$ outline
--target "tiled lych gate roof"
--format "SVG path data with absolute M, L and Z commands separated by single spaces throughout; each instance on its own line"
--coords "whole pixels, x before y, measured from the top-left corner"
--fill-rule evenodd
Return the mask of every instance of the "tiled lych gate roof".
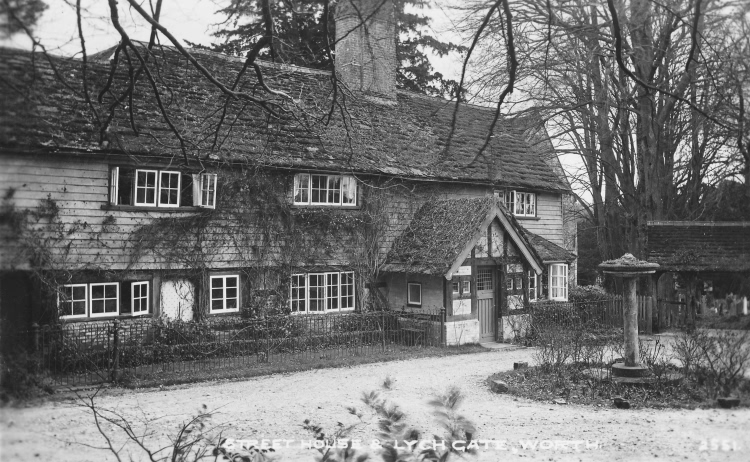
M 417 211 L 409 225 L 402 235 L 396 239 L 388 255 L 384 269 L 388 271 L 402 271 L 414 273 L 446 275 L 454 264 L 466 247 L 477 234 L 493 209 L 497 208 L 516 231 L 524 246 L 533 253 L 533 248 L 512 215 L 508 213 L 494 195 L 478 198 L 448 199 L 435 200 L 427 202 Z
M 492 110 L 462 104 L 450 148 L 445 150 L 455 105 L 446 100 L 400 91 L 392 102 L 345 94 L 345 110 L 335 109 L 330 125 L 325 123 L 332 96 L 329 72 L 262 63 L 266 84 L 289 95 L 293 98 L 272 97 L 279 117 L 270 116 L 255 105 L 231 100 L 220 131 L 215 133 L 226 98 L 171 47 L 156 48 L 151 64 L 171 119 L 186 140 L 190 155 L 276 167 L 359 172 L 404 177 L 491 183 L 501 186 L 568 192 L 569 187 L 539 155 L 531 152 L 520 127 L 501 121 L 487 150 L 478 156 L 491 123 Z M 159 156 L 181 156 L 179 143 L 161 116 L 145 76 L 137 82 L 133 100 L 134 121 L 138 136 L 130 125 L 127 101 L 116 109 L 103 145 L 90 108 L 81 95 L 82 75 L 80 60 L 53 58 L 59 73 L 65 77 L 77 95 L 57 80 L 46 58 L 18 50 L 0 49 L 0 147 L 25 152 L 123 152 Z M 97 53 L 89 63 L 89 80 L 94 107 L 104 120 L 115 97 L 121 95 L 127 84 L 127 66 L 120 64 L 114 84 L 100 105 L 96 100 L 110 70 L 109 52 Z M 195 50 L 202 64 L 229 87 L 242 65 L 241 59 Z M 265 98 L 253 72 L 246 72 L 238 88 Z
M 750 222 L 666 222 L 648 222 L 647 261 L 659 264 L 661 270 L 676 271 L 737 272 L 750 272 Z

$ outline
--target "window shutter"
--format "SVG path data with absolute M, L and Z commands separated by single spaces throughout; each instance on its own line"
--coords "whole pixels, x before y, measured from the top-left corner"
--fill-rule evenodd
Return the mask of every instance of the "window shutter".
M 132 294 L 131 287 L 132 281 L 125 281 L 120 283 L 120 314 L 132 314 L 132 307 L 131 305 L 132 299 L 131 292 Z
M 109 200 L 111 205 L 117 205 L 118 191 L 119 171 L 119 167 L 113 167 L 110 172 L 111 177 L 110 178 L 110 191 Z
M 202 206 L 201 185 L 201 176 L 202 175 L 198 174 L 191 175 L 192 179 L 192 198 L 193 206 Z

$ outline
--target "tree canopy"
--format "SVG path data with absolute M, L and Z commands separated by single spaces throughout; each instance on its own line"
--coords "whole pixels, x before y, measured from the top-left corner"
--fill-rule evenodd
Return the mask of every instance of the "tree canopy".
M 323 0 L 290 0 L 288 1 L 268 2 L 274 30 L 274 38 L 270 46 L 260 52 L 259 57 L 300 66 L 329 70 L 332 66 L 331 58 L 326 50 L 326 39 L 335 36 L 334 8 L 328 8 L 328 18 L 324 17 L 327 2 Z M 457 81 L 446 78 L 434 69 L 430 61 L 430 53 L 444 56 L 451 52 L 463 52 L 465 48 L 450 42 L 443 41 L 429 33 L 430 17 L 418 11 L 431 3 L 423 0 L 395 0 L 397 31 L 396 50 L 399 63 L 397 81 L 400 88 L 435 96 L 455 97 Z M 237 56 L 244 56 L 267 31 L 267 24 L 259 19 L 263 17 L 264 0 L 232 0 L 230 4 L 217 12 L 226 19 L 215 35 L 219 41 L 210 48 L 216 51 Z

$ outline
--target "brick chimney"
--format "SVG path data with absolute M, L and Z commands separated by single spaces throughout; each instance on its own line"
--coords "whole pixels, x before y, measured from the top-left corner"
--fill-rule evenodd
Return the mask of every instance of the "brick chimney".
M 338 0 L 335 9 L 336 43 L 335 47 L 336 55 L 335 60 L 337 73 L 345 85 L 351 90 L 377 94 L 382 97 L 395 99 L 396 77 L 395 24 L 395 12 L 392 0 Z

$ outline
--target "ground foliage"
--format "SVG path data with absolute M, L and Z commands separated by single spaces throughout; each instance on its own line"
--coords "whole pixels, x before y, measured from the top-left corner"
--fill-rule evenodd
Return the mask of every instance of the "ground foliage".
M 568 404 L 611 406 L 613 398 L 620 397 L 629 401 L 632 407 L 697 407 L 714 406 L 716 396 L 740 396 L 746 406 L 750 405 L 750 380 L 744 376 L 750 368 L 750 334 L 727 331 L 711 332 L 696 330 L 679 334 L 670 345 L 658 340 L 639 343 L 641 364 L 647 367 L 654 384 L 641 386 L 611 383 L 611 365 L 623 358 L 622 332 L 589 325 L 537 329 L 530 344 L 536 347 L 534 355 L 538 366 L 495 374 L 487 381 L 500 380 L 506 383 L 511 394 L 541 401 L 563 400 Z M 683 380 L 674 383 L 675 374 L 682 374 Z M 601 377 L 592 376 L 591 371 L 601 371 Z

